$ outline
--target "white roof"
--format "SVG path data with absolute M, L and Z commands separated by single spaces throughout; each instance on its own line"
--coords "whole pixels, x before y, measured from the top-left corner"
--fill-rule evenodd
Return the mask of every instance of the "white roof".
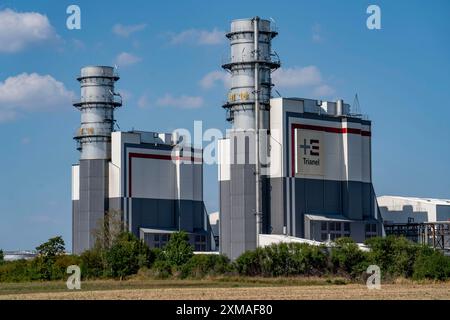
M 398 196 L 394 196 L 384 195 L 386 196 L 382 196 L 378 197 L 378 199 L 385 198 L 383 199 L 388 199 L 388 198 L 392 199 L 396 199 L 406 201 L 418 202 L 430 204 L 441 205 L 446 205 L 450 206 L 450 199 L 446 199 L 428 198 L 410 197 Z

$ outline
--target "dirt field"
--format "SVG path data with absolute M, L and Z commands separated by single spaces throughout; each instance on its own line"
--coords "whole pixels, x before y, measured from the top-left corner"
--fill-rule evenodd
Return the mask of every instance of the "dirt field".
M 368 290 L 366 286 L 357 284 L 336 285 L 332 284 L 317 284 L 313 285 L 305 283 L 294 285 L 285 285 L 257 283 L 239 284 L 206 282 L 204 286 L 198 287 L 202 283 L 192 282 L 171 283 L 164 285 L 159 282 L 139 285 L 139 282 L 120 284 L 120 288 L 115 284 L 107 283 L 88 284 L 91 289 L 83 289 L 79 291 L 69 291 L 62 288 L 63 283 L 59 283 L 56 288 L 40 288 L 24 287 L 6 288 L 0 284 L 0 299 L 130 299 L 134 300 L 149 299 L 179 299 L 183 300 L 196 299 L 254 299 L 258 300 L 285 299 L 293 300 L 298 299 L 422 299 L 443 299 L 450 300 L 450 283 L 428 283 L 422 284 L 408 283 L 388 284 L 382 285 L 381 290 Z M 46 292 L 33 292 L 43 290 Z

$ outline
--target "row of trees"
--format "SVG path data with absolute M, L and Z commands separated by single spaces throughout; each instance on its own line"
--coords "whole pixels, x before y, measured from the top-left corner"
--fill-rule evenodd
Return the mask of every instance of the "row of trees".
M 161 249 L 151 249 L 142 241 L 107 220 L 96 236 L 96 246 L 91 250 L 85 252 L 79 256 L 65 254 L 64 242 L 61 237 L 56 237 L 37 247 L 38 257 L 32 260 L 0 263 L 0 281 L 60 280 L 67 278 L 66 269 L 69 265 L 80 265 L 83 279 L 113 278 L 120 279 L 139 273 L 146 277 L 159 278 L 176 277 L 181 278 L 192 277 L 199 278 L 207 276 L 228 275 L 275 277 L 284 276 L 338 276 L 356 280 L 365 279 L 368 265 L 379 265 L 384 279 L 400 277 L 419 279 L 445 280 L 450 278 L 450 258 L 428 247 L 412 243 L 405 239 L 391 236 L 384 238 L 372 238 L 366 241 L 369 251 L 363 251 L 349 238 L 338 238 L 331 248 L 297 243 L 283 243 L 245 252 L 233 262 L 223 255 L 193 255 L 193 247 L 189 244 L 187 234 L 183 232 L 173 233 L 167 245 Z

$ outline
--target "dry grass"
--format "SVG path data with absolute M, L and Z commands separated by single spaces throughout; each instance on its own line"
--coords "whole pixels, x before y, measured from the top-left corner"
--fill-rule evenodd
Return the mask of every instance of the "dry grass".
M 424 282 L 418 283 L 403 279 L 399 279 L 393 283 L 382 285 L 381 290 L 368 290 L 366 286 L 361 284 L 343 284 L 342 279 L 306 278 L 216 278 L 201 280 L 165 280 L 133 279 L 125 281 L 102 280 L 98 281 L 87 281 L 82 283 L 82 291 L 68 291 L 63 282 L 0 284 L 0 299 L 123 299 L 139 300 L 150 299 L 178 299 L 182 300 L 203 299 L 237 300 L 241 299 L 260 300 L 287 299 L 285 300 L 329 299 L 450 299 L 450 282 L 442 283 Z

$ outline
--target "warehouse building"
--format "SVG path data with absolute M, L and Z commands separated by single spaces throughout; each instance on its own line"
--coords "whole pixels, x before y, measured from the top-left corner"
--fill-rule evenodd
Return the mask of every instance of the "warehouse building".
M 380 209 L 380 212 L 385 224 L 396 224 L 417 223 L 421 223 L 443 221 L 450 221 L 450 200 L 442 199 L 408 197 L 396 196 L 381 196 L 377 198 Z
M 122 105 L 121 97 L 114 91 L 114 84 L 119 78 L 112 67 L 84 67 L 78 80 L 81 84 L 81 101 L 74 104 L 81 112 L 81 126 L 75 136 L 80 152 L 80 162 L 72 166 L 73 241 L 73 252 L 77 254 L 93 247 L 95 239 L 94 234 L 102 223 L 106 212 L 119 212 L 121 219 L 128 230 L 144 241 L 151 247 L 161 247 L 165 245 L 173 232 L 182 230 L 187 232 L 191 243 L 196 251 L 205 251 L 213 249 L 215 243 L 203 201 L 203 171 L 202 150 L 193 148 L 187 145 L 180 149 L 177 144 L 181 138 L 172 135 L 153 132 L 132 131 L 128 132 L 114 131 L 114 109 Z
M 280 65 L 278 57 L 271 49 L 271 41 L 278 34 L 271 26 L 271 22 L 257 18 L 236 20 L 231 23 L 231 30 L 227 35 L 231 45 L 231 59 L 223 67 L 231 73 L 231 85 L 227 103 L 223 106 L 227 111 L 227 119 L 233 125 L 226 138 L 219 141 L 220 231 L 220 251 L 234 259 L 245 251 L 259 247 L 261 234 L 281 235 L 318 241 L 334 240 L 339 237 L 349 236 L 359 243 L 368 238 L 381 235 L 382 224 L 372 183 L 371 160 L 371 122 L 358 115 L 352 114 L 350 106 L 342 101 L 323 101 L 301 98 L 271 98 L 271 75 Z

